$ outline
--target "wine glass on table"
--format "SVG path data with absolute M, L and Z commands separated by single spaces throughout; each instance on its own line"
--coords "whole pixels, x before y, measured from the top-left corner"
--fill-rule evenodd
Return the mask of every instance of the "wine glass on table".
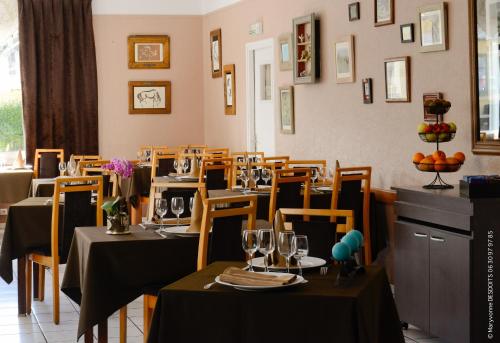
M 295 240 L 296 251 L 294 257 L 297 260 L 299 269 L 299 275 L 302 276 L 302 258 L 307 256 L 309 251 L 308 241 L 307 236 L 303 235 L 295 235 L 293 239 Z
M 177 226 L 179 226 L 180 222 L 180 216 L 184 211 L 184 199 L 181 197 L 174 197 L 172 198 L 171 207 L 172 213 L 176 215 L 177 217 Z
M 275 244 L 274 231 L 271 229 L 262 229 L 258 231 L 258 249 L 260 253 L 264 255 L 264 260 L 265 272 L 269 272 L 268 263 L 268 256 L 274 252 L 275 248 Z
M 244 187 L 243 190 L 244 194 L 247 190 L 247 184 L 249 180 L 249 177 L 248 170 L 244 169 L 242 169 L 239 177 L 242 182 Z
M 313 188 L 315 185 L 315 183 L 318 178 L 318 172 L 317 168 L 311 168 L 311 179 L 313 183 Z
M 63 161 L 59 162 L 58 167 L 58 168 L 60 172 L 60 175 L 63 176 L 65 175 L 66 169 L 67 167 L 66 162 Z
M 242 247 L 245 252 L 249 255 L 250 259 L 250 264 L 249 271 L 254 271 L 253 268 L 253 256 L 257 250 L 258 248 L 258 237 L 257 233 L 259 233 L 255 230 L 244 230 L 242 236 Z
M 77 166 L 75 161 L 74 160 L 70 160 L 67 164 L 67 169 L 69 176 L 74 176 L 76 173 L 76 168 Z
M 174 159 L 173 163 L 173 167 L 175 170 L 176 175 L 178 172 L 179 163 L 177 159 Z
M 192 216 L 193 205 L 194 203 L 194 197 L 190 197 L 189 205 L 189 209 Z
M 290 259 L 296 252 L 296 243 L 294 238 L 295 234 L 293 231 L 287 230 L 289 231 L 283 231 L 279 233 L 278 244 L 278 248 L 279 254 L 285 257 L 286 261 L 287 272 L 290 273 Z
M 255 185 L 256 188 L 258 188 L 258 186 L 257 184 L 261 177 L 260 174 L 260 170 L 258 169 L 252 169 L 250 175 L 251 179 Z
M 271 178 L 271 170 L 267 168 L 263 168 L 261 172 L 261 177 L 264 182 L 265 182 L 266 186 L 268 185 L 268 182 Z
M 164 216 L 167 214 L 168 210 L 168 206 L 167 199 L 160 198 L 162 199 L 156 199 L 155 208 L 156 213 L 160 218 L 160 230 L 163 230 L 164 228 L 163 224 Z
M 186 160 L 185 158 L 182 165 L 183 173 L 186 174 L 188 169 L 189 169 L 190 164 L 190 160 L 186 158 Z

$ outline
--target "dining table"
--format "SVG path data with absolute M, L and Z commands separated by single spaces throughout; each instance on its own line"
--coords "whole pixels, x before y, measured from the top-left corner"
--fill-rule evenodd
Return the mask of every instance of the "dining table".
M 10 204 L 15 203 L 27 197 L 29 190 L 33 174 L 33 169 L 22 169 L 4 168 L 0 168 L 0 204 Z
M 200 271 L 191 274 L 161 289 L 153 317 L 148 343 L 178 342 L 215 342 L 219 343 L 284 342 L 290 343 L 319 342 L 364 343 L 372 342 L 395 343 L 405 343 L 399 318 L 389 283 L 384 268 L 376 266 L 366 266 L 363 273 L 359 273 L 352 278 L 337 282 L 340 266 L 330 266 L 325 275 L 316 269 L 304 272 L 304 277 L 308 282 L 285 288 L 262 291 L 251 291 L 239 290 L 229 286 L 218 284 L 208 287 L 225 269 L 231 266 L 240 267 L 246 266 L 244 262 L 225 262 L 212 263 Z

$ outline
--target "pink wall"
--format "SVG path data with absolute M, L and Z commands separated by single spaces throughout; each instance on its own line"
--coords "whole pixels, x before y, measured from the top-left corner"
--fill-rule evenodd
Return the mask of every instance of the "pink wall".
M 202 71 L 201 57 L 202 51 L 202 18 L 198 16 L 119 16 L 95 15 L 94 20 L 95 39 L 97 55 L 99 98 L 99 130 L 100 152 L 105 158 L 118 157 L 135 158 L 138 147 L 143 144 L 156 144 L 178 145 L 204 141 L 202 101 L 203 91 L 201 75 Z M 149 70 L 128 70 L 127 59 L 127 36 L 134 34 L 166 34 L 170 36 L 171 48 L 171 69 Z M 168 80 L 172 82 L 172 113 L 168 115 L 128 115 L 128 82 L 133 80 L 141 81 L 150 80 Z
M 469 81 L 468 19 L 467 0 L 449 1 L 449 51 L 420 54 L 418 43 L 400 44 L 399 25 L 417 21 L 417 7 L 428 4 L 429 0 L 396 0 L 396 24 L 377 28 L 373 26 L 373 1 L 361 1 L 361 21 L 348 22 L 347 1 L 315 0 L 245 0 L 237 4 L 203 17 L 203 103 L 205 140 L 207 144 L 240 150 L 246 148 L 245 43 L 273 37 L 276 41 L 281 33 L 292 31 L 292 18 L 317 12 L 321 20 L 322 72 L 321 82 L 311 85 L 299 85 L 295 87 L 296 135 L 283 135 L 279 133 L 278 107 L 276 107 L 276 136 L 277 154 L 289 154 L 294 158 L 324 158 L 332 162 L 337 159 L 344 165 L 370 165 L 374 167 L 373 182 L 375 186 L 387 188 L 393 185 L 429 183 L 434 175 L 418 172 L 411 163 L 413 152 L 433 153 L 433 147 L 420 141 L 416 132 L 417 125 L 423 120 L 421 96 L 424 92 L 441 91 L 453 104 L 446 120 L 455 122 L 460 128 L 454 141 L 443 146 L 446 153 L 464 151 L 468 158 L 461 172 L 445 176 L 448 181 L 455 182 L 464 174 L 500 172 L 500 157 L 472 156 L 470 140 L 471 131 Z M 211 79 L 209 49 L 209 30 L 222 27 L 223 64 L 236 63 L 237 116 L 225 116 L 223 106 L 223 79 Z M 411 55 L 412 89 L 412 102 L 404 104 L 387 104 L 384 100 L 384 79 L 383 64 L 384 58 Z M 333 44 L 335 39 L 349 34 L 355 35 L 356 66 L 357 82 L 350 84 L 335 84 L 334 74 Z M 362 104 L 360 79 L 365 77 L 373 77 L 374 103 L 369 105 Z M 275 68 L 276 87 L 292 84 L 292 71 L 281 72 Z M 264 25 L 264 34 L 254 37 L 248 35 L 249 24 L 261 19 Z

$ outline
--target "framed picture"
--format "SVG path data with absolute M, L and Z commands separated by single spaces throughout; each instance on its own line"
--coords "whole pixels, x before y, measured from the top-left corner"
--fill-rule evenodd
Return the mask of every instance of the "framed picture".
M 359 2 L 355 2 L 348 5 L 349 19 L 349 21 L 355 21 L 360 19 L 360 4 Z
M 279 41 L 280 57 L 280 71 L 287 71 L 293 69 L 292 54 L 293 49 L 292 42 L 292 33 L 281 34 L 278 40 Z
M 421 52 L 443 51 L 448 49 L 447 18 L 447 2 L 442 2 L 438 4 L 424 6 L 419 8 L 419 15 L 418 20 L 420 36 Z
M 427 100 L 442 99 L 443 99 L 443 94 L 440 92 L 431 92 L 429 93 L 424 93 L 423 95 L 424 121 L 429 122 L 436 122 L 436 114 L 432 114 L 428 113 L 424 105 Z M 440 120 L 441 122 L 443 117 L 441 114 L 440 116 Z
M 224 90 L 224 99 L 225 115 L 236 115 L 236 97 L 235 74 L 235 64 L 227 65 L 223 66 Z
M 286 134 L 295 134 L 294 115 L 294 99 L 293 86 L 289 86 L 287 87 L 279 87 L 280 97 L 280 107 L 281 129 L 281 133 Z
M 129 114 L 171 114 L 171 81 L 129 81 L 128 85 L 129 87 Z
M 131 69 L 170 69 L 170 38 L 166 35 L 135 35 L 128 37 L 128 67 Z
M 355 67 L 354 44 L 354 35 L 348 35 L 350 36 L 343 37 L 336 42 L 335 43 L 335 59 L 336 83 L 350 83 L 355 82 Z
M 408 23 L 410 24 L 404 24 L 400 26 L 400 29 L 401 43 L 413 43 L 414 41 L 414 24 L 412 23 Z
M 372 83 L 372 79 L 370 78 L 365 78 L 363 79 L 362 80 L 363 102 L 365 104 L 369 104 L 373 103 Z
M 210 38 L 211 64 L 212 78 L 217 78 L 222 76 L 222 50 L 221 33 L 221 29 L 217 29 L 210 32 Z
M 375 26 L 381 26 L 385 25 L 394 24 L 394 0 L 374 0 L 374 20 Z
M 407 57 L 390 58 L 385 60 L 384 64 L 385 68 L 385 78 L 386 102 L 410 102 L 411 100 L 410 64 L 410 57 L 406 56 Z

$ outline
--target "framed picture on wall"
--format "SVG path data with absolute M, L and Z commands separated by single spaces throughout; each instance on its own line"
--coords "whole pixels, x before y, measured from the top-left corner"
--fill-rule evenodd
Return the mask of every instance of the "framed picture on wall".
M 128 37 L 128 67 L 131 69 L 166 69 L 170 68 L 170 38 L 166 35 L 135 35 Z
M 360 4 L 359 2 L 355 2 L 348 5 L 348 9 L 349 21 L 355 21 L 360 19 Z
M 363 103 L 365 104 L 369 104 L 373 103 L 372 83 L 372 79 L 370 78 L 365 78 L 363 79 L 362 80 L 362 85 L 363 99 Z
M 226 65 L 223 67 L 224 89 L 224 106 L 226 115 L 236 115 L 236 95 L 235 72 L 235 64 L 230 65 Z
M 210 32 L 210 38 L 211 64 L 212 78 L 217 78 L 222 76 L 222 50 L 221 33 L 221 29 L 217 29 Z
M 442 2 L 437 4 L 419 7 L 419 17 L 418 23 L 419 25 L 421 52 L 443 51 L 448 49 L 447 18 L 447 2 Z
M 385 25 L 394 24 L 394 0 L 374 0 L 374 20 L 375 26 L 381 26 Z
M 129 114 L 171 114 L 171 81 L 129 81 L 128 85 L 129 87 Z
M 279 41 L 280 57 L 280 71 L 285 71 L 292 70 L 293 66 L 292 57 L 292 53 L 293 49 L 292 44 L 292 33 L 281 34 L 278 40 Z
M 335 59 L 336 83 L 350 83 L 355 82 L 355 67 L 354 44 L 354 36 L 350 35 L 340 38 L 335 44 Z
M 288 86 L 279 88 L 280 96 L 280 107 L 281 129 L 281 133 L 286 134 L 295 134 L 294 115 L 294 99 L 293 86 Z
M 400 26 L 400 31 L 401 43 L 410 43 L 414 42 L 414 24 L 412 23 L 407 23 L 409 24 L 404 24 Z
M 411 100 L 410 64 L 410 57 L 406 56 L 407 57 L 387 58 L 384 63 L 385 74 L 386 102 L 410 102 Z

